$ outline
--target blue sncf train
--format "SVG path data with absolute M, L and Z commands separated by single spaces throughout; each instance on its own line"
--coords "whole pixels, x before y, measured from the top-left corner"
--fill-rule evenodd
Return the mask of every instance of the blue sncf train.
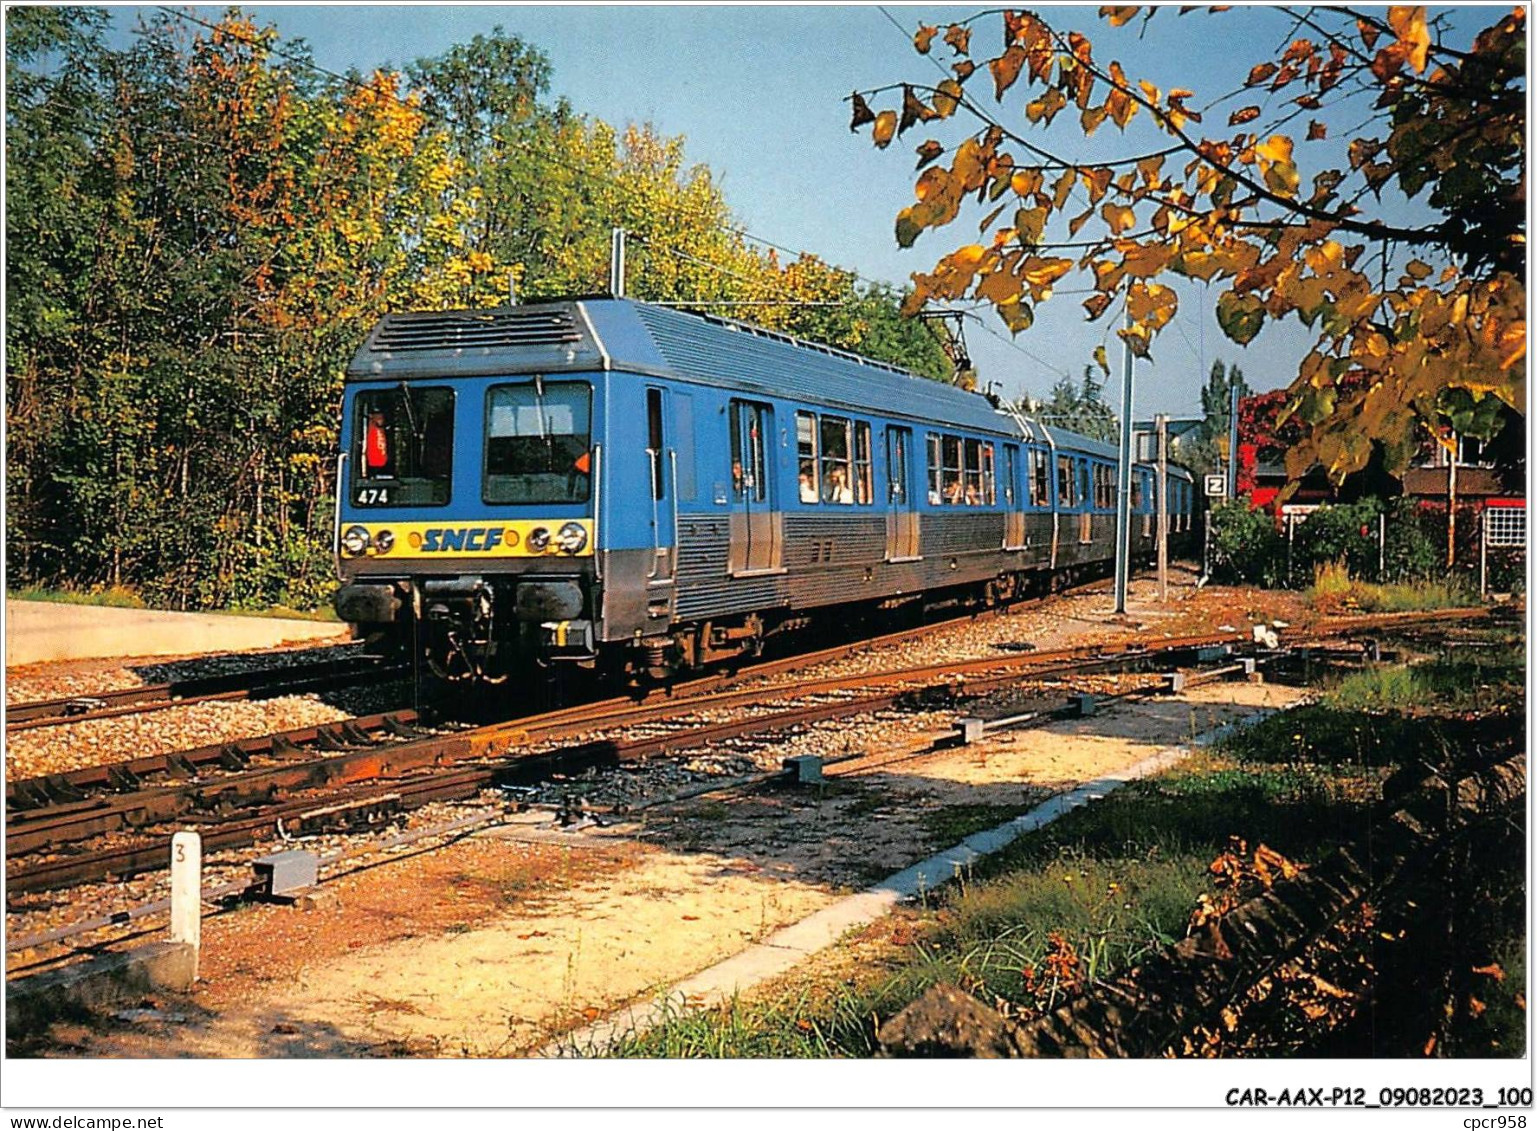
M 871 360 L 742 323 L 620 299 L 594 297 L 491 310 L 390 314 L 374 329 L 347 370 L 338 489 L 339 614 L 369 635 L 419 655 L 442 680 L 502 680 L 532 662 L 573 661 L 657 676 L 759 651 L 766 639 L 828 611 L 965 598 L 1005 601 L 1108 568 L 1113 558 L 1116 453 L 1109 445 L 1032 421 L 981 396 Z M 1138 556 L 1153 553 L 1153 467 L 1138 463 L 1133 474 L 1133 540 Z M 1173 467 L 1170 480 L 1171 531 L 1188 532 L 1194 499 L 1188 472 Z

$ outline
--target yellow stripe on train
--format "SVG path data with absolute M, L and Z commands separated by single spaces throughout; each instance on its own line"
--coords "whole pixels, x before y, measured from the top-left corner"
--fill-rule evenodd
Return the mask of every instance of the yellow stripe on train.
M 561 556 L 590 556 L 593 552 L 593 523 L 589 520 L 518 520 L 499 523 L 466 524 L 412 523 L 357 524 L 348 527 L 343 535 L 342 557 L 355 559 L 362 557 L 393 560 L 413 558 L 471 558 Z M 578 526 L 583 534 L 579 548 L 572 549 L 570 541 L 561 539 L 561 532 Z M 366 547 L 359 553 L 348 553 L 348 542 L 357 543 L 359 533 Z

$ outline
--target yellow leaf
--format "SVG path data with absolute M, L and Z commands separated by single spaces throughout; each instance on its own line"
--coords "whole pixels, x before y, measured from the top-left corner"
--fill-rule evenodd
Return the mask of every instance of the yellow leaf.
M 1010 181 L 1010 186 L 1016 194 L 1023 197 L 1032 195 L 1041 189 L 1043 182 L 1043 174 L 1039 168 L 1023 168 L 1015 171 Z
M 1005 93 L 1015 82 L 1028 57 L 1027 52 L 1017 44 L 1010 47 L 1000 56 L 990 61 L 988 65 L 995 81 L 995 97 L 1000 101 Z
M 1101 215 L 1109 226 L 1113 235 L 1117 235 L 1135 225 L 1135 214 L 1132 208 L 1118 205 L 1107 201 L 1101 208 Z
M 1054 87 L 1049 89 L 1039 98 L 1028 103 L 1025 110 L 1027 119 L 1034 125 L 1044 121 L 1048 126 L 1053 118 L 1067 103 L 1066 95 Z
M 1022 288 L 1020 280 L 1012 273 L 1006 270 L 999 270 L 986 275 L 978 285 L 975 292 L 976 296 L 998 305 L 1019 301 L 1022 296 Z
M 1052 284 L 1069 272 L 1073 266 L 1073 260 L 1064 258 L 1031 256 L 1022 264 L 1019 273 L 1025 284 L 1031 288 L 1033 296 L 1038 302 L 1050 297 Z
M 1134 18 L 1140 9 L 1140 6 L 1100 6 L 1099 15 L 1107 20 L 1114 27 L 1122 26 Z
M 1000 304 L 997 308 L 998 312 L 1008 326 L 1011 332 L 1016 334 L 1028 329 L 1033 323 L 1033 312 L 1028 305 L 1020 301 Z
M 1080 169 L 1085 186 L 1089 190 L 1090 204 L 1096 204 L 1102 199 L 1110 184 L 1113 176 L 1113 170 L 1108 167 L 1097 167 L 1090 169 Z
M 1124 129 L 1138 108 L 1138 104 L 1128 92 L 1129 88 L 1128 80 L 1119 62 L 1112 62 L 1109 67 L 1113 88 L 1107 96 L 1104 106 L 1105 110 L 1120 129 Z
M 1019 233 L 1020 240 L 1028 246 L 1040 242 L 1048 214 L 1045 209 L 1038 207 L 1017 210 L 1014 220 L 1014 224 Z
M 1058 210 L 1062 209 L 1068 199 L 1076 180 L 1076 170 L 1067 167 L 1053 187 L 1053 207 Z
M 956 54 L 964 55 L 969 53 L 970 28 L 959 24 L 951 24 L 944 37 L 944 42 L 951 47 Z
M 898 116 L 896 112 L 891 110 L 886 110 L 879 113 L 876 118 L 873 130 L 873 141 L 878 148 L 886 148 L 894 138 L 898 121 Z
M 1397 37 L 1400 45 L 1405 49 L 1409 63 L 1417 73 L 1423 73 L 1427 64 L 1430 38 L 1426 22 L 1425 8 L 1418 6 L 1395 6 L 1388 9 L 1387 21 Z
M 1128 287 L 1127 308 L 1133 320 L 1155 332 L 1167 324 L 1177 311 L 1178 304 L 1176 294 L 1171 288 L 1157 284 L 1138 282 Z
M 914 37 L 913 42 L 915 50 L 924 54 L 929 53 L 931 43 L 938 31 L 937 26 L 920 25 Z
M 1294 144 L 1289 136 L 1277 134 L 1254 148 L 1259 159 L 1266 184 L 1276 193 L 1288 196 L 1295 195 L 1300 179 L 1296 166 L 1291 160 Z
M 1271 164 L 1264 170 L 1264 178 L 1268 187 L 1279 195 L 1290 197 L 1295 195 L 1300 181 L 1300 175 L 1294 163 L 1287 161 L 1279 161 Z
M 1267 141 L 1256 146 L 1255 151 L 1262 159 L 1270 161 L 1291 161 L 1294 145 L 1292 139 L 1285 135 L 1276 134 L 1271 137 Z
M 954 113 L 963 95 L 963 89 L 959 83 L 952 79 L 945 79 L 938 84 L 933 100 L 933 109 L 940 118 L 947 118 Z

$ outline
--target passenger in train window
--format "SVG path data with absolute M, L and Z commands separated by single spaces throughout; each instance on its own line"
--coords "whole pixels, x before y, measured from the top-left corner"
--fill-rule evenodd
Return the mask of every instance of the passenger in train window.
M 982 504 L 982 498 L 979 486 L 975 484 L 968 484 L 965 493 L 965 505 L 970 506 L 978 506 Z
M 830 503 L 846 505 L 852 505 L 854 499 L 852 489 L 846 479 L 846 474 L 842 466 L 835 465 L 829 471 L 824 500 Z
M 953 475 L 947 474 L 944 492 L 944 501 L 946 505 L 958 505 L 962 503 L 964 496 L 964 492 L 961 480 L 958 474 Z
M 815 464 L 813 460 L 803 460 L 800 465 L 799 476 L 799 498 L 802 503 L 818 503 L 818 494 Z

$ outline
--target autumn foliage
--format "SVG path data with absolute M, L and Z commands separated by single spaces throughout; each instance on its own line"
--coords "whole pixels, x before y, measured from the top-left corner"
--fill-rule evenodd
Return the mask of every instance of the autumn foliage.
M 335 583 L 330 549 L 341 372 L 372 324 L 386 310 L 500 306 L 514 287 L 521 299 L 604 291 L 612 227 L 631 231 L 630 294 L 750 319 L 945 377 L 951 366 L 928 330 L 898 316 L 899 296 L 812 256 L 765 251 L 740 232 L 711 169 L 687 160 L 683 141 L 641 125 L 620 129 L 548 97 L 550 68 L 540 51 L 499 30 L 400 69 L 340 76 L 315 66 L 304 49 L 234 8 L 215 20 L 171 8 L 147 12 L 131 35 L 109 35 L 109 15 L 88 7 L 24 6 L 7 12 L 7 549 L 12 586 L 126 587 L 169 607 L 323 605 Z
M 949 76 L 933 85 L 910 82 L 851 95 L 853 129 L 869 126 L 875 146 L 886 147 L 913 130 L 932 134 L 918 144 L 915 201 L 896 218 L 895 237 L 902 247 L 976 209 L 981 240 L 945 253 L 930 272 L 915 274 L 910 311 L 930 300 L 978 299 L 991 304 L 1014 333 L 1030 329 L 1036 309 L 1068 275 L 1083 277 L 1092 293 L 1082 303 L 1091 322 L 1125 310 L 1130 324 L 1116 332 L 1142 357 L 1180 308 L 1175 277 L 1216 286 L 1216 319 L 1229 339 L 1247 345 L 1272 321 L 1295 318 L 1315 335 L 1288 392 L 1286 413 L 1309 427 L 1286 455 L 1294 476 L 1319 461 L 1338 479 L 1365 465 L 1379 442 L 1391 468 L 1402 468 L 1425 435 L 1420 425 L 1446 420 L 1464 432 L 1490 429 L 1502 402 L 1524 412 L 1525 302 L 1525 10 L 1482 10 L 1496 17 L 1461 50 L 1447 43 L 1442 24 L 1419 6 L 1362 11 L 1333 7 L 1287 10 L 1293 34 L 1275 56 L 1257 60 L 1239 89 L 1218 95 L 1136 79 L 1080 31 L 1063 31 L 1029 11 L 988 12 L 944 27 L 921 26 L 912 44 L 919 54 L 945 57 Z M 1156 18 L 1211 21 L 1196 33 L 1255 43 L 1245 24 L 1265 9 L 1180 11 L 1113 5 L 1098 12 L 1112 28 Z M 1052 141 L 1064 134 L 1088 137 L 1109 126 L 1160 144 L 1107 161 L 1069 160 Z M 1373 109 L 1355 136 L 1331 138 L 1326 109 L 1365 92 Z M 1391 204 L 1408 200 L 1434 212 L 1435 223 L 1403 223 Z

